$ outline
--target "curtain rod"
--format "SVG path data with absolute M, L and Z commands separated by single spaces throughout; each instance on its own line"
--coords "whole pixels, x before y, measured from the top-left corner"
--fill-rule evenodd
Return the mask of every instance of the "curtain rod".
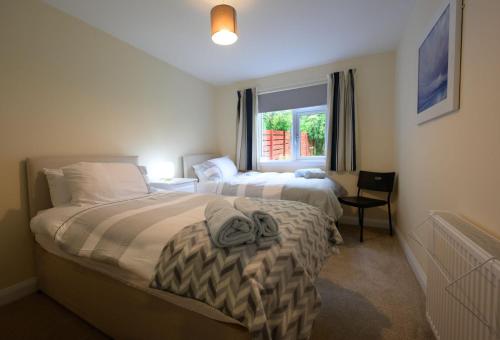
M 275 88 L 267 90 L 259 91 L 257 91 L 257 95 L 274 93 L 275 92 L 279 92 L 284 91 L 297 89 L 307 87 L 319 85 L 327 84 L 327 80 L 325 78 L 325 80 L 307 83 L 298 84 L 285 87 Z

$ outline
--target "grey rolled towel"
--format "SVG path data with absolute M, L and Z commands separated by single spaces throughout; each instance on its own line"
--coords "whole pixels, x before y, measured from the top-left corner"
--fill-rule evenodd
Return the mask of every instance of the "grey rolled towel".
M 230 203 L 223 199 L 216 199 L 216 200 L 209 202 L 205 209 L 205 216 L 210 236 L 214 244 L 218 247 L 228 247 L 255 242 L 256 238 L 256 231 L 255 226 L 251 219 L 250 219 L 241 212 L 235 209 Z
M 253 201 L 243 197 L 238 197 L 234 202 L 234 207 L 248 217 L 255 223 L 257 231 L 257 240 L 261 237 L 270 238 L 274 238 L 278 237 L 279 233 L 279 228 L 277 222 L 272 215 L 259 209 L 258 205 Z

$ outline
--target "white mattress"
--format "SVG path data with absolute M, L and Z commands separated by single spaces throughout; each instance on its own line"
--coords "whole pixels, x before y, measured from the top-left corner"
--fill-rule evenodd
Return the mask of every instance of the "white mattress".
M 55 236 L 57 231 L 64 221 L 80 211 L 87 209 L 89 206 L 68 206 L 70 205 L 49 209 L 42 211 L 33 218 L 31 222 L 31 229 L 35 235 L 36 242 L 45 250 L 55 255 L 76 263 L 88 268 L 109 276 L 116 280 L 164 300 L 189 310 L 196 312 L 212 319 L 228 323 L 240 324 L 237 320 L 233 319 L 208 305 L 199 301 L 158 290 L 149 288 L 149 280 L 142 277 L 122 268 L 90 259 L 68 254 L 59 248 L 55 241 Z

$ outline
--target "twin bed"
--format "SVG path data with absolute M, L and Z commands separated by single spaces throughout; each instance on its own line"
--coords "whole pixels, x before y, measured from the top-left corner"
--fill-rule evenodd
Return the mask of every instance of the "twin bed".
M 281 235 L 278 241 L 227 248 L 216 248 L 212 243 L 205 225 L 203 212 L 207 203 L 220 197 L 212 194 L 193 194 L 170 192 L 151 194 L 106 203 L 76 206 L 69 204 L 52 208 L 44 168 L 56 169 L 80 162 L 126 163 L 137 164 L 137 157 L 48 157 L 27 160 L 27 174 L 31 222 L 36 241 L 35 255 L 40 289 L 112 337 L 121 338 L 155 338 L 184 339 L 189 338 L 250 339 L 308 338 L 314 319 L 319 312 L 320 300 L 313 283 L 331 250 L 332 234 L 334 242 L 342 241 L 329 215 L 311 205 L 290 201 L 254 199 L 278 220 Z
M 344 187 L 328 177 L 322 178 L 313 178 L 309 179 L 302 177 L 296 177 L 294 173 L 260 172 L 251 171 L 249 172 L 239 172 L 225 177 L 212 179 L 202 178 L 195 173 L 194 167 L 207 162 L 220 156 L 213 154 L 197 154 L 193 155 L 188 155 L 183 157 L 183 165 L 184 177 L 191 178 L 198 178 L 197 192 L 210 193 L 228 196 L 234 196 L 257 197 L 269 199 L 279 199 L 303 202 L 319 208 L 336 222 L 342 215 L 343 211 L 337 197 L 345 196 L 347 193 Z

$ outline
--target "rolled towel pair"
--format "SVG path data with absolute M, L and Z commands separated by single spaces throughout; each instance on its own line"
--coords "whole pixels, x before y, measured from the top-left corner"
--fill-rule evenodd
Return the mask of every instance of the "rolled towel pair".
M 234 202 L 234 207 L 241 212 L 255 223 L 257 231 L 256 235 L 258 240 L 262 237 L 269 239 L 273 239 L 278 237 L 279 233 L 279 229 L 278 224 L 272 215 L 261 210 L 255 202 L 243 197 L 238 197 Z
M 205 216 L 210 236 L 214 244 L 218 247 L 227 247 L 256 242 L 256 227 L 252 220 L 236 209 L 227 201 L 223 199 L 216 199 L 216 200 L 209 202 L 205 210 Z
M 279 234 L 278 224 L 272 216 L 258 209 L 258 206 L 253 202 L 245 198 L 237 198 L 234 203 L 234 207 L 227 201 L 223 199 L 219 199 L 209 202 L 205 210 L 205 217 L 210 236 L 214 244 L 218 247 L 228 247 L 251 243 L 262 238 L 269 240 L 277 238 Z
M 318 168 L 307 168 L 305 169 L 299 169 L 295 171 L 295 177 L 303 177 L 307 179 L 314 179 L 312 178 L 318 179 L 322 179 L 326 178 L 326 172 Z

